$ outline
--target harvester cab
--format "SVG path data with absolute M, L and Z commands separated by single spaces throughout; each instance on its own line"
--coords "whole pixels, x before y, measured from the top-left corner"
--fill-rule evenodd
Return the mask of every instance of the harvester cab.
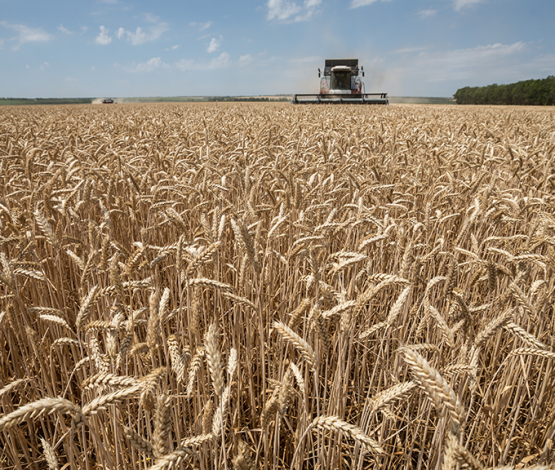
M 361 78 L 364 77 L 364 71 L 362 65 L 359 69 L 358 59 L 326 59 L 323 73 L 318 68 L 318 75 L 320 79 L 320 90 L 319 94 L 296 94 L 291 101 L 292 104 L 381 104 L 385 105 L 390 104 L 386 93 L 365 93 L 364 83 Z

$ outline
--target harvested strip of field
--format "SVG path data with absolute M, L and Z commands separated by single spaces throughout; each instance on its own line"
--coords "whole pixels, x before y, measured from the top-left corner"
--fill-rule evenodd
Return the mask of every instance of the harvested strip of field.
M 554 348 L 555 230 L 555 115 L 554 110 L 407 106 L 371 107 L 295 107 L 281 104 L 187 104 L 2 108 L 0 121 L 0 468 L 134 468 L 404 468 L 409 469 L 548 465 L 553 459 L 555 393 Z

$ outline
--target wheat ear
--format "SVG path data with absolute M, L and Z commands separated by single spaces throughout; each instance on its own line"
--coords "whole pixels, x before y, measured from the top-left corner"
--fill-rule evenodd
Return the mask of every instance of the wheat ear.
M 205 338 L 205 347 L 207 360 L 214 389 L 218 397 L 222 396 L 224 389 L 223 364 L 218 342 L 218 330 L 217 326 L 214 322 L 209 328 Z
M 44 455 L 48 465 L 49 470 L 58 470 L 58 461 L 55 452 L 53 448 L 45 439 L 41 438 L 41 442 L 43 449 Z
M 51 413 L 55 411 L 62 413 L 68 413 L 76 416 L 77 418 L 81 413 L 81 408 L 68 400 L 61 398 L 45 398 L 25 405 L 8 414 L 3 416 L 0 420 L 0 432 L 12 426 L 17 425 L 23 421 L 29 419 L 33 419 L 45 413 Z
M 443 405 L 451 412 L 452 421 L 455 423 L 455 432 L 457 435 L 462 424 L 462 408 L 460 402 L 452 388 L 441 376 L 438 371 L 431 366 L 421 355 L 409 348 L 403 348 L 403 353 L 405 361 L 410 366 L 411 370 L 419 384 L 429 398 L 434 404 L 441 414 Z
M 377 411 L 383 407 L 386 406 L 394 400 L 398 400 L 403 399 L 410 394 L 417 385 L 415 382 L 405 382 L 393 386 L 381 392 L 372 399 L 371 405 L 373 411 Z
M 205 354 L 205 349 L 198 348 L 190 363 L 188 374 L 188 380 L 186 390 L 186 394 L 187 398 L 191 398 L 193 390 L 194 383 L 196 375 L 202 363 L 202 360 Z
M 381 454 L 385 452 L 380 445 L 374 440 L 365 434 L 360 428 L 350 424 L 334 416 L 321 416 L 313 420 L 310 427 L 333 431 L 337 431 L 341 432 L 345 435 L 350 437 L 362 445 L 369 450 Z
M 238 451 L 236 456 L 233 460 L 233 465 L 236 470 L 254 470 L 256 469 L 254 461 L 252 460 L 252 456 L 250 451 L 245 443 L 242 439 L 238 439 L 237 446 Z
M 154 459 L 155 455 L 154 448 L 152 444 L 145 439 L 132 429 L 124 426 L 124 434 L 126 438 L 134 448 L 143 453 L 148 457 Z
M 185 447 L 180 447 L 171 453 L 160 458 L 156 460 L 156 464 L 152 466 L 149 470 L 161 470 L 174 468 L 179 466 L 182 461 L 189 455 L 197 455 L 194 451 Z
M 537 349 L 547 350 L 547 346 L 542 343 L 533 335 L 529 333 L 518 325 L 512 322 L 509 322 L 502 327 L 507 331 L 508 331 L 529 345 Z
M 8 384 L 0 390 L 0 400 L 3 395 L 4 395 L 8 393 L 16 388 L 20 385 L 24 383 L 28 382 L 29 379 L 25 378 L 21 379 L 19 379 L 15 380 Z
M 164 395 L 157 397 L 155 420 L 155 426 L 153 438 L 154 451 L 157 456 L 162 456 L 168 453 L 167 442 L 170 431 L 170 411 L 171 399 Z
M 273 328 L 281 334 L 286 340 L 290 341 L 308 363 L 313 370 L 315 370 L 316 358 L 314 351 L 310 345 L 301 337 L 290 328 L 286 325 L 278 321 L 273 323 Z
M 119 403 L 123 400 L 137 395 L 142 390 L 144 386 L 142 383 L 125 389 L 120 390 L 98 397 L 83 407 L 83 415 L 88 416 L 93 415 L 101 411 L 106 410 L 109 405 Z

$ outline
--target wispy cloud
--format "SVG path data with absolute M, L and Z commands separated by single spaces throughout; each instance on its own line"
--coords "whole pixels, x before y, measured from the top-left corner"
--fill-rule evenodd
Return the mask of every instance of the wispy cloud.
M 464 8 L 481 2 L 483 0 L 454 0 L 454 7 L 456 11 L 459 11 Z
M 150 27 L 146 30 L 138 26 L 135 32 L 127 31 L 120 27 L 116 33 L 117 38 L 120 39 L 125 35 L 127 36 L 127 41 L 134 45 L 140 45 L 150 41 L 153 41 L 157 39 L 165 32 L 169 29 L 168 24 L 164 22 L 160 22 Z
M 169 48 L 164 49 L 167 51 L 173 50 L 176 50 L 181 46 L 177 45 L 174 45 Z
M 102 25 L 100 27 L 100 31 L 99 35 L 95 38 L 95 43 L 101 45 L 108 45 L 112 42 L 112 38 L 109 34 L 109 30 Z
M 212 59 L 208 62 L 197 61 L 192 59 L 182 59 L 175 64 L 176 68 L 182 71 L 199 70 L 211 70 L 216 69 L 223 68 L 227 67 L 230 63 L 230 56 L 227 52 L 223 52 L 217 57 Z
M 214 58 L 209 61 L 200 61 L 192 59 L 182 59 L 172 64 L 164 63 L 160 57 L 154 57 L 144 62 L 132 63 L 129 65 L 125 65 L 117 63 L 114 64 L 115 67 L 130 73 L 148 73 L 165 69 L 176 69 L 184 72 L 194 70 L 213 70 L 227 67 L 230 63 L 230 55 L 223 51 L 219 56 Z
M 251 63 L 254 59 L 250 54 L 248 54 L 240 56 L 239 61 L 240 64 L 242 65 L 246 65 Z
M 514 69 L 514 64 L 521 62 L 514 57 L 526 51 L 526 44 L 522 42 L 517 42 L 509 45 L 505 45 L 500 43 L 472 48 L 447 51 L 429 52 L 423 52 L 415 56 L 411 61 L 403 63 L 398 69 L 406 71 L 405 75 L 431 82 L 436 82 L 476 78 L 481 77 L 491 77 L 494 81 L 504 74 L 509 77 L 509 70 Z
M 25 25 L 19 24 L 12 24 L 5 21 L 1 21 L 0 25 L 13 30 L 17 32 L 18 36 L 11 39 L 17 40 L 18 44 L 14 49 L 18 49 L 20 45 L 27 43 L 34 42 L 43 42 L 52 40 L 55 37 L 41 28 L 35 28 L 29 27 Z
M 191 26 L 198 27 L 198 30 L 201 31 L 208 29 L 211 26 L 212 22 L 210 21 L 202 23 L 192 22 L 189 25 Z
M 160 22 L 160 18 L 150 13 L 146 13 L 144 16 L 145 20 L 150 23 L 158 23 Z
M 60 32 L 66 35 L 71 35 L 76 33 L 72 31 L 71 31 L 60 24 L 57 28 Z
M 123 70 L 130 73 L 148 73 L 163 68 L 171 68 L 171 66 L 163 62 L 160 57 L 154 57 L 144 62 L 135 63 L 134 61 L 131 65 L 122 65 L 118 63 L 115 63 L 114 66 Z
M 268 0 L 267 4 L 268 10 L 267 19 L 288 22 L 297 22 L 309 20 L 314 14 L 321 3 L 321 0 L 305 0 L 302 4 L 297 4 L 296 2 L 285 0 Z
M 220 35 L 219 39 L 213 38 L 211 40 L 207 48 L 207 52 L 209 53 L 213 53 L 217 51 L 221 44 L 223 38 Z
M 227 67 L 230 61 L 230 56 L 227 52 L 223 52 L 216 58 L 212 59 L 209 63 L 209 68 L 222 68 Z
M 403 54 L 416 52 L 420 52 L 425 50 L 429 48 L 422 46 L 417 46 L 415 47 L 410 47 L 402 48 L 392 51 L 396 54 Z
M 419 16 L 422 18 L 428 18 L 434 16 L 438 13 L 438 10 L 432 9 L 426 9 L 418 12 L 418 16 Z
M 370 5 L 379 1 L 383 2 L 387 2 L 392 0 L 352 0 L 350 7 L 351 8 L 356 8 Z
M 137 72 L 150 72 L 161 67 L 163 63 L 160 57 L 155 57 L 157 58 L 152 58 L 147 61 L 146 62 L 137 64 L 136 68 L 135 68 Z

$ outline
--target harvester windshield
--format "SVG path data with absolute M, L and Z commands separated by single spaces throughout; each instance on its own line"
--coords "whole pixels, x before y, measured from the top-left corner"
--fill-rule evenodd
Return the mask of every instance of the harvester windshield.
M 351 74 L 350 70 L 348 71 L 332 71 L 331 76 L 331 83 L 330 88 L 340 90 L 351 90 Z

